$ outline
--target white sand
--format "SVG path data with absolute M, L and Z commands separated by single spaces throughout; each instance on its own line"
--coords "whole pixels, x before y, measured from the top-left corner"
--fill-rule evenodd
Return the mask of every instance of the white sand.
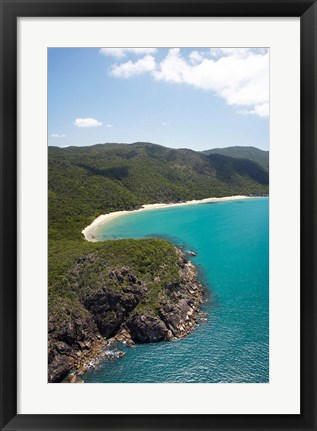
M 127 210 L 114 212 L 98 216 L 90 225 L 83 229 L 82 233 L 87 241 L 93 242 L 97 242 L 97 241 L 94 235 L 96 231 L 99 227 L 108 223 L 119 217 L 133 212 L 137 212 L 158 209 L 172 207 L 197 204 L 208 202 L 215 202 L 235 200 L 248 199 L 248 196 L 228 196 L 230 197 L 214 198 L 216 197 L 201 199 L 203 200 L 194 200 L 178 203 L 171 203 L 167 204 L 163 203 L 151 204 L 143 205 L 140 209 L 128 211 Z

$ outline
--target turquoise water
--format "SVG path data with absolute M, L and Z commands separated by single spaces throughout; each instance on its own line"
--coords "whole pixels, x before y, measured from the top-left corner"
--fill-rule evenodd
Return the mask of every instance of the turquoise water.
M 121 238 L 164 237 L 185 248 L 196 252 L 198 256 L 189 258 L 199 269 L 200 275 L 210 294 L 210 298 L 203 308 L 208 314 L 208 322 L 200 324 L 193 333 L 183 339 L 172 342 L 138 345 L 132 348 L 123 348 L 127 355 L 121 359 L 101 363 L 98 368 L 89 370 L 84 378 L 85 382 L 120 382 L 124 383 L 165 382 L 197 383 L 236 382 L 251 382 L 256 383 L 269 381 L 269 198 L 256 198 L 247 200 L 199 204 L 133 213 L 120 218 L 100 229 L 97 235 L 98 239 Z

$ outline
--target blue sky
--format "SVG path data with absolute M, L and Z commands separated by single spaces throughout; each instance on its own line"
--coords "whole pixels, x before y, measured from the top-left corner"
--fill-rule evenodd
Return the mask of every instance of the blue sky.
M 48 53 L 48 144 L 64 147 L 73 145 L 82 146 L 108 142 L 129 143 L 138 141 L 151 142 L 173 148 L 188 148 L 199 150 L 237 145 L 258 147 L 265 150 L 269 150 L 269 53 L 266 49 L 232 48 L 137 48 L 49 48 Z

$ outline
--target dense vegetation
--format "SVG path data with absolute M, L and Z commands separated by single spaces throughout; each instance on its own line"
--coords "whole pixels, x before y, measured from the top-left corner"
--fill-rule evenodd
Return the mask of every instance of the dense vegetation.
M 137 143 L 133 144 L 103 144 L 86 147 L 71 147 L 65 148 L 49 147 L 48 152 L 49 242 L 49 285 L 56 284 L 58 274 L 62 279 L 65 273 L 80 254 L 86 253 L 91 249 L 100 251 L 107 244 L 97 245 L 86 243 L 81 233 L 82 229 L 100 214 L 117 210 L 132 209 L 146 203 L 167 202 L 242 194 L 259 194 L 268 193 L 268 169 L 262 166 L 267 153 L 252 147 L 234 147 L 220 150 L 224 153 L 230 153 L 232 158 L 221 154 L 207 154 L 185 149 L 171 149 L 148 143 Z
M 80 302 L 85 295 L 100 289 L 106 285 L 114 289 L 115 286 L 111 277 L 111 270 L 117 268 L 128 267 L 136 277 L 147 285 L 150 294 L 137 306 L 143 310 L 155 310 L 158 298 L 164 294 L 164 286 L 168 283 L 179 279 L 179 274 L 176 265 L 178 257 L 172 244 L 160 239 L 131 240 L 106 241 L 98 243 L 78 242 L 60 242 L 54 241 L 50 243 L 49 276 L 49 305 L 50 311 L 54 316 L 55 322 L 62 324 L 69 314 L 87 315 L 87 312 Z
M 133 313 L 149 313 L 155 317 L 166 301 L 171 301 L 169 286 L 184 284 L 180 270 L 183 264 L 182 259 L 174 246 L 165 240 L 157 239 L 106 241 L 94 244 L 85 241 L 80 231 L 98 216 L 111 211 L 137 208 L 146 203 L 173 202 L 217 196 L 244 194 L 268 194 L 268 171 L 260 160 L 253 160 L 220 154 L 206 154 L 185 149 L 175 150 L 148 143 L 128 144 L 106 144 L 87 147 L 49 148 L 48 155 L 49 262 L 49 355 L 52 373 L 60 376 L 72 366 L 73 349 L 79 349 L 80 340 L 93 340 L 94 318 L 85 305 L 86 298 L 97 298 L 105 288 L 110 289 L 107 294 L 116 297 L 116 289 L 121 290 L 118 297 L 122 303 L 131 301 L 131 294 L 124 293 L 130 278 L 136 278 L 147 292 L 133 306 Z M 120 314 L 117 303 L 115 310 L 103 313 L 103 322 L 109 329 Z M 132 286 L 135 290 L 134 295 L 138 295 L 138 288 Z M 127 267 L 128 275 L 123 276 Z M 112 278 L 115 272 L 118 279 Z M 64 356 L 63 349 L 68 353 Z M 119 279 L 124 280 L 118 284 Z
M 83 225 L 92 220 L 98 215 L 116 210 L 131 209 L 146 203 L 169 202 L 242 194 L 257 194 L 268 193 L 268 169 L 263 167 L 260 159 L 255 161 L 248 158 L 227 157 L 221 154 L 206 154 L 186 149 L 171 149 L 148 143 L 128 144 L 106 144 L 87 147 L 71 147 L 65 148 L 49 147 L 49 219 L 51 227 L 67 223 L 81 222 Z
M 213 154 L 218 154 L 235 158 L 243 159 L 247 159 L 257 163 L 263 167 L 267 172 L 269 168 L 269 151 L 264 151 L 254 147 L 248 146 L 244 147 L 240 146 L 235 146 L 233 147 L 221 148 L 217 148 L 209 150 L 203 151 L 203 153 L 208 155 Z

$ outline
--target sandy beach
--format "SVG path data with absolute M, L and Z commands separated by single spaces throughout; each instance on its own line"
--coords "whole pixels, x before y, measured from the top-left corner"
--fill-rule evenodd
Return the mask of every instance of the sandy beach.
M 82 233 L 87 241 L 93 242 L 97 242 L 95 235 L 96 230 L 100 228 L 100 226 L 104 225 L 110 222 L 119 217 L 136 212 L 158 209 L 180 206 L 190 205 L 202 203 L 228 201 L 245 199 L 252 198 L 247 196 L 240 195 L 238 196 L 233 196 L 217 198 L 215 197 L 207 198 L 200 200 L 193 200 L 184 202 L 176 203 L 172 203 L 164 204 L 166 203 L 147 204 L 136 210 L 127 211 L 129 210 L 114 212 L 98 216 L 91 224 L 83 229 Z

